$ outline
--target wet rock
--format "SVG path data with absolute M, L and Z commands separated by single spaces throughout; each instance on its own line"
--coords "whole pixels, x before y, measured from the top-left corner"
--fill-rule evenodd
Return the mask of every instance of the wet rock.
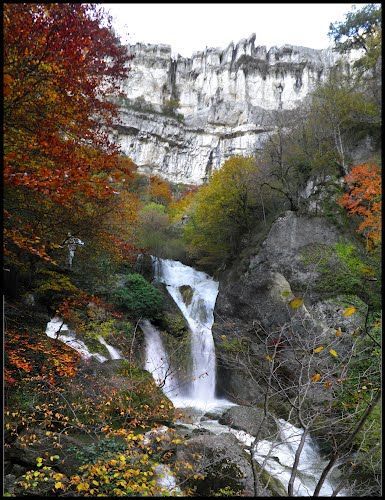
M 193 293 L 194 293 L 192 288 L 188 285 L 183 285 L 179 287 L 179 289 L 183 298 L 184 302 L 186 306 L 190 305 L 191 301 L 192 301 Z
M 235 436 L 229 433 L 224 433 L 220 435 L 212 435 L 206 434 L 197 436 L 190 439 L 182 446 L 178 449 L 176 459 L 180 463 L 185 462 L 194 463 L 194 470 L 200 470 L 204 475 L 204 479 L 193 479 L 193 473 L 181 470 L 181 479 L 186 481 L 189 486 L 195 488 L 197 496 L 211 496 L 221 488 L 229 487 L 235 495 L 254 496 L 253 481 L 253 474 L 250 462 L 250 458 L 240 446 L 238 441 Z
M 278 434 L 278 427 L 274 419 L 270 414 L 264 419 L 264 411 L 258 408 L 245 406 L 234 406 L 225 411 L 220 418 L 218 423 L 226 425 L 238 430 L 242 430 L 253 436 L 257 436 L 258 440 L 268 439 L 271 440 Z

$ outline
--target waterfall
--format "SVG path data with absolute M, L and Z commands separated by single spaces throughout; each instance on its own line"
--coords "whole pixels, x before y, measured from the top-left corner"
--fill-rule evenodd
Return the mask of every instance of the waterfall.
M 214 342 L 211 330 L 214 319 L 213 312 L 218 291 L 218 283 L 205 273 L 196 270 L 177 261 L 161 259 L 158 271 L 158 279 L 166 285 L 167 289 L 187 321 L 191 331 L 191 351 L 193 366 L 192 380 L 188 396 L 194 400 L 211 401 L 215 399 L 215 351 Z M 186 304 L 181 293 L 180 286 L 191 286 L 192 294 L 190 303 Z
M 122 359 L 122 356 L 120 352 L 112 346 L 107 343 L 102 336 L 98 336 L 98 341 L 107 348 L 108 351 L 112 360 L 118 359 Z
M 211 330 L 214 320 L 213 312 L 218 291 L 218 283 L 205 273 L 196 270 L 177 261 L 153 257 L 154 280 L 165 284 L 166 288 L 187 321 L 191 334 L 191 345 L 192 373 L 188 383 L 183 382 L 183 391 L 180 382 L 165 350 L 160 333 L 149 321 L 143 321 L 141 327 L 145 335 L 146 349 L 146 355 L 145 368 L 153 374 L 154 378 L 163 389 L 165 393 L 172 401 L 176 407 L 192 407 L 205 411 L 217 408 L 225 408 L 235 404 L 229 401 L 215 398 L 216 374 L 215 346 Z M 184 300 L 180 287 L 186 287 L 190 292 L 189 300 Z M 165 370 L 169 372 L 165 379 Z
M 214 321 L 213 312 L 218 291 L 218 283 L 206 274 L 176 261 L 153 258 L 154 271 L 156 281 L 163 282 L 187 321 L 191 331 L 191 352 L 193 363 L 193 379 L 188 389 L 188 398 L 177 398 L 176 393 L 177 381 L 164 375 L 171 368 L 159 331 L 147 321 L 142 326 L 146 340 L 146 369 L 153 373 L 154 379 L 163 384 L 163 389 L 177 407 L 192 406 L 203 411 L 214 408 L 219 408 L 221 412 L 226 407 L 235 404 L 228 401 L 215 399 L 215 348 L 211 329 Z M 253 457 L 267 472 L 280 481 L 287 490 L 295 457 L 303 431 L 282 419 L 278 419 L 279 435 L 276 441 L 261 440 L 257 444 L 254 437 L 247 433 L 221 424 L 215 419 L 200 420 L 202 413 L 192 425 L 181 421 L 177 423 L 188 428 L 204 428 L 216 434 L 227 432 L 233 433 L 250 454 L 249 446 L 253 447 Z M 294 485 L 294 495 L 299 496 L 311 496 L 314 490 L 326 462 L 321 456 L 315 442 L 307 435 L 301 455 Z M 340 471 L 335 468 L 322 487 L 321 495 L 331 496 Z M 188 301 L 184 299 L 180 288 L 188 285 L 192 293 Z M 340 491 L 338 496 L 345 496 L 347 491 Z

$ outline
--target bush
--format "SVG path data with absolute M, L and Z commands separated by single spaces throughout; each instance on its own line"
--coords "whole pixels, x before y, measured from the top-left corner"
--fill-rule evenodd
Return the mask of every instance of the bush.
M 142 317 L 151 319 L 157 317 L 162 310 L 163 302 L 163 298 L 161 294 L 156 288 L 146 281 L 144 277 L 139 274 L 133 273 L 128 276 L 126 280 L 125 287 L 117 289 L 113 294 L 113 299 L 115 304 L 129 313 L 136 317 Z

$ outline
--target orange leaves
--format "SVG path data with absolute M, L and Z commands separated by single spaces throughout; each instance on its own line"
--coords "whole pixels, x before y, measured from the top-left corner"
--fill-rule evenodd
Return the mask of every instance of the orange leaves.
M 3 93 L 4 97 L 6 97 L 10 95 L 12 90 L 11 91 L 11 86 L 13 81 L 13 77 L 12 76 L 8 74 L 4 74 L 3 79 Z
M 46 377 L 53 382 L 55 376 L 66 377 L 73 377 L 76 373 L 76 367 L 80 359 L 79 354 L 71 348 L 60 342 L 53 342 L 42 333 L 42 337 L 37 337 L 28 332 L 20 332 L 16 330 L 7 330 L 5 340 L 6 364 L 6 379 L 7 383 L 16 383 L 19 378 L 22 378 L 29 374 L 32 376 L 40 375 Z
M 321 379 L 321 375 L 319 373 L 315 373 L 311 378 L 311 381 L 315 383 L 319 381 Z
M 339 204 L 345 208 L 350 215 L 357 215 L 361 220 L 359 225 L 357 231 L 365 236 L 367 243 L 369 249 L 378 245 L 381 239 L 381 174 L 378 165 L 371 163 L 366 163 L 353 167 L 351 171 L 345 178 L 348 190 L 339 200 Z
M 172 194 L 170 184 L 166 181 L 157 176 L 151 176 L 150 178 L 149 193 L 151 197 L 155 202 L 168 205 L 172 199 Z

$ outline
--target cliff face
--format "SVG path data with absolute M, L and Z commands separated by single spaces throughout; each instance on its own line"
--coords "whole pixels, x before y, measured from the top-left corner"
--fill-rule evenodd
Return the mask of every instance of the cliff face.
M 319 50 L 286 45 L 280 48 L 273 47 L 268 51 L 265 46 L 255 46 L 255 35 L 234 45 L 232 42 L 225 50 L 208 48 L 203 52 L 195 53 L 192 58 L 172 58 L 170 46 L 137 44 L 127 49 L 134 56 L 129 77 L 121 88 L 128 97 L 119 102 L 121 109 L 121 120 L 114 133 L 124 152 L 134 160 L 142 171 L 156 173 L 175 182 L 200 184 L 230 156 L 237 154 L 248 155 L 259 149 L 273 127 L 272 113 L 277 109 L 290 110 L 297 106 L 314 87 L 317 82 L 322 81 L 337 61 L 338 56 L 330 50 Z

